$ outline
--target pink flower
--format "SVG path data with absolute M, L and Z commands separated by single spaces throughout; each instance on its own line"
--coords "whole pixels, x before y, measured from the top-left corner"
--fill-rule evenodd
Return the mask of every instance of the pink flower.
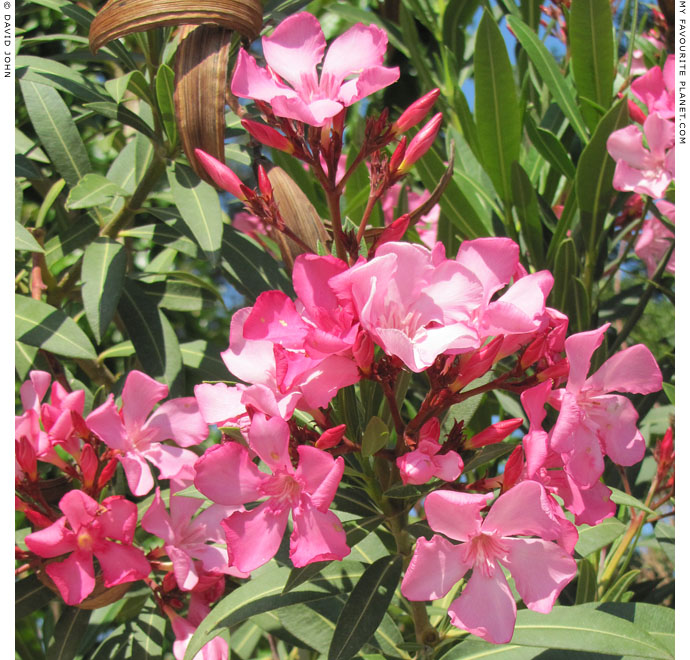
M 41 557 L 50 558 L 71 553 L 64 561 L 48 563 L 46 571 L 58 588 L 66 604 L 75 605 L 81 602 L 93 591 L 95 584 L 93 557 L 97 558 L 102 572 L 105 586 L 108 587 L 145 578 L 150 573 L 150 566 L 143 552 L 132 546 L 137 519 L 137 506 L 121 496 L 108 497 L 100 504 L 81 491 L 73 490 L 64 495 L 58 506 L 65 515 L 48 527 L 28 535 L 25 540 L 28 548 Z
M 163 540 L 166 553 L 173 563 L 173 569 L 176 581 L 181 590 L 188 591 L 194 589 L 199 582 L 200 575 L 225 573 L 243 578 L 248 575 L 228 567 L 228 550 L 208 542 L 223 543 L 225 540 L 220 521 L 236 510 L 243 510 L 243 507 L 226 507 L 216 504 L 211 505 L 198 515 L 193 517 L 203 503 L 202 499 L 177 495 L 183 484 L 172 481 L 170 493 L 170 514 L 166 509 L 158 488 L 153 502 L 142 518 L 141 526 L 147 531 Z
M 399 469 L 403 484 L 425 484 L 433 477 L 437 477 L 446 481 L 455 481 L 460 475 L 463 468 L 463 461 L 457 452 L 451 450 L 439 455 L 443 445 L 439 444 L 440 432 L 440 421 L 436 418 L 432 418 L 421 427 L 419 435 L 419 441 L 416 449 L 397 458 L 396 463 Z
M 645 443 L 636 426 L 638 415 L 630 400 L 611 391 L 647 394 L 660 390 L 662 383 L 662 376 L 656 361 L 647 347 L 640 344 L 628 348 L 613 355 L 591 376 L 587 378 L 591 357 L 602 341 L 609 323 L 598 329 L 573 335 L 565 341 L 565 348 L 570 367 L 570 374 L 565 389 L 553 391 L 548 401 L 561 411 L 552 432 L 551 446 L 555 451 L 569 456 L 564 457 L 566 470 L 577 482 L 587 487 L 592 486 L 604 471 L 603 455 L 607 454 L 618 465 L 632 465 L 643 459 Z
M 472 575 L 461 595 L 451 603 L 449 613 L 452 624 L 493 643 L 507 643 L 512 638 L 516 615 L 516 604 L 501 567 L 508 569 L 514 578 L 516 589 L 529 609 L 543 613 L 549 612 L 559 594 L 576 573 L 576 565 L 573 557 L 552 541 L 560 535 L 560 524 L 551 514 L 545 491 L 538 482 L 526 481 L 515 486 L 496 500 L 483 521 L 480 512 L 493 496 L 449 491 L 436 491 L 427 496 L 424 506 L 429 524 L 436 533 L 430 541 L 420 537 L 401 585 L 402 594 L 410 600 L 435 600 L 444 597 L 459 580 L 472 568 Z M 440 533 L 462 544 L 453 544 Z M 539 538 L 518 538 L 532 535 Z
M 262 413 L 256 413 L 253 418 L 249 432 L 249 446 L 271 470 L 269 474 L 261 471 L 251 460 L 248 450 L 238 443 L 230 442 L 213 447 L 200 458 L 196 465 L 195 485 L 204 495 L 223 506 L 237 506 L 267 497 L 264 502 L 252 510 L 232 513 L 222 524 L 226 533 L 230 565 L 248 573 L 269 561 L 277 551 L 285 531 L 290 512 L 292 512 L 293 528 L 290 541 L 290 558 L 297 568 L 316 561 L 344 558 L 350 551 L 346 544 L 344 530 L 336 515 L 328 510 L 345 468 L 342 456 L 335 459 L 329 454 L 314 447 L 298 445 L 299 465 L 295 470 L 289 456 L 290 431 L 287 423 L 279 417 L 266 419 Z
M 159 468 L 161 479 L 174 478 L 184 470 L 190 470 L 197 457 L 194 453 L 181 448 L 202 443 L 208 435 L 208 427 L 199 413 L 198 406 L 194 397 L 179 398 L 165 402 L 149 417 L 154 405 L 168 395 L 168 387 L 138 371 L 131 371 L 127 377 L 122 394 L 122 408 L 118 410 L 111 394 L 105 403 L 91 413 L 86 420 L 89 429 L 95 433 L 111 448 L 119 451 L 118 457 L 124 468 L 130 490 L 136 496 L 146 495 L 153 487 L 153 477 L 148 462 Z M 165 445 L 161 443 L 172 438 L 179 446 Z
M 480 342 L 471 321 L 473 312 L 482 302 L 482 287 L 474 274 L 461 264 L 445 258 L 444 246 L 440 243 L 431 251 L 419 245 L 390 242 L 381 246 L 372 260 L 360 263 L 329 280 L 341 299 L 350 301 L 358 315 L 361 326 L 387 354 L 400 358 L 411 371 L 420 372 L 429 367 L 439 355 L 445 352 L 462 352 L 477 348 Z
M 241 48 L 231 86 L 232 93 L 240 97 L 261 100 L 270 104 L 275 115 L 301 121 L 313 126 L 323 126 L 346 107 L 396 81 L 399 76 L 399 69 L 382 67 L 387 41 L 386 32 L 373 25 L 367 26 L 359 23 L 334 40 L 324 58 L 326 42 L 318 20 L 306 11 L 289 17 L 281 22 L 271 36 L 262 38 L 264 56 L 268 67 L 260 68 L 253 57 Z M 323 58 L 323 65 L 319 76 L 316 69 Z
M 664 65 L 663 72 L 659 66 L 655 66 L 646 73 L 632 82 L 631 90 L 634 95 L 647 106 L 649 114 L 656 113 L 664 119 L 674 119 L 675 115 L 675 56 L 672 54 L 667 57 Z
M 632 125 L 613 132 L 607 140 L 607 150 L 616 163 L 613 181 L 613 186 L 616 190 L 636 192 L 658 198 L 663 196 L 668 186 L 675 176 L 675 130 L 674 123 L 663 118 L 657 113 L 651 113 L 644 122 L 644 134 L 649 148 L 644 148 L 642 140 L 643 134 L 638 126 Z
M 675 237 L 674 233 L 655 217 L 653 217 L 644 221 L 642 230 L 635 245 L 635 253 L 646 264 L 648 277 L 652 277 L 659 263 L 663 258 L 668 250 L 671 242 Z M 673 204 L 663 200 L 655 202 L 660 212 L 675 224 L 675 208 Z M 666 266 L 666 272 L 675 273 L 675 250 Z

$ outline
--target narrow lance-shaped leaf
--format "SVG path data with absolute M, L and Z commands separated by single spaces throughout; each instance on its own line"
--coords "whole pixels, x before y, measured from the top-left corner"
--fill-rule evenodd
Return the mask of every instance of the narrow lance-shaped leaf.
M 521 132 L 521 120 L 512 67 L 503 38 L 494 17 L 486 10 L 477 29 L 474 58 L 475 70 L 475 118 L 482 157 L 482 164 L 491 178 L 501 198 L 508 203 L 512 202 L 511 175 L 511 163 L 519 159 Z
M 164 127 L 170 143 L 173 145 L 177 143 L 177 128 L 173 100 L 174 83 L 175 75 L 172 69 L 165 64 L 161 64 L 156 75 L 155 83 L 156 95 L 159 109 Z
M 383 420 L 374 415 L 368 422 L 363 434 L 361 452 L 363 457 L 371 456 L 381 449 L 385 447 L 387 443 L 389 435 L 389 429 Z
M 587 127 L 578 108 L 572 83 L 560 70 L 553 56 L 539 38 L 536 33 L 515 15 L 509 15 L 506 20 L 519 42 L 525 49 L 539 74 L 551 93 L 554 99 L 570 122 L 573 128 L 584 144 L 588 139 Z
M 85 148 L 67 105 L 55 89 L 42 84 L 20 80 L 20 86 L 29 116 L 42 144 L 56 169 L 69 185 L 74 185 L 92 169 Z
M 217 193 L 210 185 L 203 181 L 189 168 L 176 162 L 173 167 L 168 169 L 168 179 L 175 202 L 185 223 L 212 263 L 216 262 L 221 245 L 223 234 L 223 227 L 220 203 Z
M 33 252 L 42 253 L 45 251 L 44 250 L 29 231 L 22 225 L 18 222 L 15 221 L 15 250 L 25 250 Z
M 354 588 L 339 616 L 328 653 L 328 660 L 344 660 L 355 656 L 378 627 L 384 616 L 398 584 L 402 570 L 402 555 L 392 555 L 378 560 L 369 566 Z
M 614 55 L 614 40 L 612 14 L 612 8 L 609 0 L 573 0 L 570 9 L 568 31 L 572 71 L 580 98 L 594 102 L 606 112 L 610 106 L 611 102 L 615 68 Z M 581 105 L 584 118 L 592 132 L 595 128 L 602 114 L 584 100 Z
M 15 583 L 15 618 L 19 619 L 45 606 L 56 596 L 50 589 L 41 583 L 35 575 L 31 575 L 28 577 L 20 580 Z
M 127 257 L 123 246 L 116 241 L 102 237 L 97 239 L 86 248 L 82 264 L 82 279 L 84 283 L 82 289 L 82 296 L 86 317 L 97 341 L 100 342 L 115 313 L 122 291 L 126 271 Z
M 92 611 L 67 606 L 63 611 L 55 627 L 54 633 L 46 652 L 46 660 L 71 660 L 76 656 L 91 615 Z
M 514 205 L 521 224 L 523 234 L 529 252 L 531 264 L 538 270 L 544 267 L 544 253 L 542 228 L 536 194 L 527 174 L 518 162 L 514 161 L 512 165 L 511 177 Z
M 88 337 L 73 320 L 62 311 L 44 302 L 33 299 L 23 295 L 15 294 L 15 338 L 24 343 L 62 356 L 89 359 L 96 359 L 96 353 Z
M 89 208 L 103 204 L 109 201 L 114 196 L 124 196 L 128 193 L 118 185 L 100 174 L 90 173 L 84 176 L 70 191 L 67 198 L 66 207 L 72 209 Z

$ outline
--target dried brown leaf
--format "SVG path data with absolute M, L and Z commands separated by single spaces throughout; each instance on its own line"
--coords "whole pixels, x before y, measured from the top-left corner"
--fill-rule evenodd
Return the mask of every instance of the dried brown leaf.
M 213 183 L 195 157 L 194 149 L 199 148 L 213 156 L 221 162 L 225 162 L 224 149 L 225 120 L 224 113 L 228 59 L 232 32 L 221 28 L 203 25 L 199 26 L 186 26 L 182 28 L 175 63 L 175 81 L 174 100 L 178 129 L 184 151 L 196 173 L 207 182 Z
M 188 0 L 109 0 L 98 13 L 92 22 L 89 34 L 90 49 L 95 52 L 106 43 L 134 32 L 138 32 L 166 26 L 211 24 L 229 30 L 234 30 L 251 39 L 258 37 L 262 24 L 262 4 L 260 0 L 196 0 L 192 3 Z

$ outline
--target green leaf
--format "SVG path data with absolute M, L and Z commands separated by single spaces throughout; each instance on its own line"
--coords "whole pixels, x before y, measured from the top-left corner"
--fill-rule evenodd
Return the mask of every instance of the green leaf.
M 15 293 L 15 338 L 24 343 L 62 356 L 89 359 L 96 359 L 96 354 L 90 340 L 74 321 L 62 311 L 46 303 Z
M 615 69 L 614 50 L 614 37 L 611 5 L 608 0 L 572 0 L 568 23 L 568 32 L 572 71 L 580 98 L 591 100 L 606 111 L 610 107 Z M 582 103 L 582 113 L 589 128 L 593 131 L 597 125 L 601 114 L 587 103 Z
M 440 660 L 477 660 L 496 657 L 499 660 L 531 660 L 538 657 L 546 649 L 532 648 L 510 644 L 504 644 L 498 645 L 487 642 L 480 641 L 475 638 L 470 638 L 455 646 L 441 656 Z
M 587 559 L 583 559 L 578 562 L 577 592 L 576 593 L 575 604 L 580 604 L 594 601 L 596 598 L 597 576 L 596 572 L 591 562 Z
M 125 196 L 127 192 L 111 181 L 99 174 L 90 173 L 85 176 L 70 191 L 65 206 L 70 209 L 84 209 L 106 203 L 113 197 L 120 195 Z
M 51 639 L 46 652 L 46 660 L 71 660 L 77 653 L 88 624 L 92 611 L 71 607 L 65 607 L 55 627 L 53 638 Z
M 530 263 L 538 270 L 544 267 L 543 233 L 536 194 L 533 186 L 527 174 L 518 162 L 514 161 L 512 165 L 511 176 L 512 191 L 516 212 L 520 221 L 525 241 L 530 257 Z
M 154 100 L 148 83 L 142 73 L 138 70 L 134 70 L 122 76 L 107 81 L 104 86 L 115 102 L 119 104 L 122 100 L 126 91 L 130 91 L 151 105 L 154 105 Z
M 205 340 L 200 339 L 184 343 L 180 345 L 182 360 L 184 365 L 199 372 L 199 380 L 222 380 L 229 378 L 229 373 L 225 364 L 220 357 L 220 352 L 225 349 L 211 344 Z
M 364 431 L 362 439 L 361 453 L 363 457 L 368 457 L 373 455 L 378 451 L 386 446 L 389 436 L 389 429 L 383 420 L 377 416 L 373 416 L 369 421 Z
M 654 534 L 662 550 L 673 564 L 675 565 L 675 527 L 671 525 L 662 522 L 658 522 L 655 526 L 654 530 Z
M 609 653 L 617 656 L 624 655 L 671 660 L 674 656 L 660 646 L 655 639 L 638 626 L 625 619 L 587 605 L 569 607 L 557 606 L 548 614 L 542 614 L 528 610 L 520 610 L 517 614 L 515 629 L 511 644 L 598 653 Z
M 83 283 L 82 296 L 86 317 L 99 344 L 115 313 L 122 291 L 127 265 L 127 255 L 123 245 L 116 241 L 100 236 L 85 249 L 81 271 Z
M 675 386 L 670 383 L 664 382 L 662 384 L 663 390 L 672 405 L 675 405 Z
M 234 229 L 229 225 L 224 225 L 221 248 L 222 267 L 230 283 L 239 291 L 251 299 L 255 299 L 261 292 L 273 289 L 279 289 L 288 293 L 292 290 L 291 281 L 272 256 L 268 254 L 256 241 L 244 234 Z
M 161 64 L 156 75 L 155 83 L 156 95 L 162 122 L 171 145 L 175 145 L 178 137 L 173 98 L 174 84 L 175 75 L 173 70 L 165 64 Z
M 15 583 L 15 618 L 19 619 L 45 606 L 56 596 L 49 588 L 42 584 L 34 574 Z
M 550 131 L 541 127 L 537 126 L 534 120 L 528 112 L 525 117 L 525 125 L 529 139 L 542 157 L 558 171 L 563 176 L 571 180 L 575 177 L 575 167 L 569 155 L 560 140 Z
M 166 620 L 160 613 L 156 607 L 150 607 L 141 611 L 133 622 L 134 634 L 134 639 L 137 645 L 135 657 L 139 660 L 157 660 L 162 657 L 165 635 Z
M 586 331 L 591 325 L 592 314 L 590 296 L 586 286 L 580 278 L 574 276 L 572 283 L 571 295 L 566 310 L 571 320 L 571 329 L 580 332 Z
M 519 159 L 521 135 L 521 118 L 513 74 L 513 67 L 510 62 L 503 38 L 496 22 L 491 13 L 485 10 L 477 31 L 474 54 L 475 76 L 475 118 L 483 165 L 502 199 L 509 203 L 512 201 L 511 178 L 511 163 Z
M 232 652 L 238 656 L 243 660 L 251 660 L 255 657 L 254 651 L 259 641 L 263 635 L 263 630 L 252 621 L 247 621 L 241 625 L 238 629 L 233 632 L 230 645 Z
M 510 15 L 505 19 L 518 40 L 525 50 L 558 105 L 561 109 L 582 142 L 586 143 L 588 139 L 587 128 L 577 105 L 574 88 L 570 79 L 564 76 L 558 67 L 553 56 L 534 31 L 515 15 Z
M 68 107 L 55 89 L 38 83 L 20 80 L 20 86 L 28 113 L 35 130 L 56 169 L 69 185 L 76 185 L 81 178 L 92 169 L 83 143 Z
M 15 250 L 25 250 L 40 253 L 44 253 L 44 250 L 29 231 L 23 226 L 19 222 L 15 221 Z
M 344 561 L 327 566 L 319 577 L 284 594 L 282 590 L 290 572 L 289 568 L 279 566 L 273 562 L 254 572 L 251 581 L 244 584 L 216 603 L 211 611 L 198 626 L 190 641 L 185 653 L 184 660 L 192 660 L 199 651 L 214 635 L 215 630 L 237 624 L 250 617 L 294 604 L 317 600 L 338 594 L 342 588 L 348 589 L 364 573 L 360 563 Z
M 585 557 L 612 543 L 624 533 L 626 529 L 625 525 L 615 518 L 607 518 L 599 524 L 594 526 L 582 525 L 578 527 L 579 540 L 575 547 L 576 552 L 581 556 Z
M 628 588 L 635 580 L 640 573 L 638 569 L 629 571 L 623 575 L 605 592 L 600 600 L 602 602 L 618 602 L 622 600 Z
M 628 124 L 628 112 L 627 101 L 623 99 L 614 105 L 598 124 L 590 142 L 583 151 L 577 165 L 575 184 L 577 200 L 580 211 L 580 218 L 583 232 L 585 236 L 588 252 L 593 251 L 603 231 L 605 217 L 609 209 L 613 192 L 612 181 L 615 168 L 615 162 L 608 153 L 606 143 L 612 132 Z
M 463 471 L 468 472 L 474 470 L 484 465 L 492 462 L 508 454 L 514 450 L 518 443 L 505 442 L 488 445 L 480 449 L 470 460 L 466 462 Z
M 368 567 L 352 591 L 339 616 L 328 653 L 328 660 L 343 660 L 353 657 L 362 647 L 376 630 L 381 622 L 398 584 L 402 570 L 402 555 L 392 555 L 378 560 Z
M 220 204 L 218 195 L 212 186 L 199 178 L 190 168 L 179 163 L 175 163 L 167 172 L 174 200 L 185 223 L 213 265 L 216 264 L 223 237 L 223 225 Z
M 194 258 L 198 258 L 199 252 L 199 248 L 193 240 L 182 234 L 179 228 L 184 225 L 180 217 L 178 220 L 171 219 L 166 215 L 166 222 L 150 225 L 146 225 L 121 231 L 118 236 L 125 237 L 132 237 L 153 242 L 155 244 L 170 248 Z
M 626 506 L 647 512 L 648 513 L 655 514 L 654 510 L 646 506 L 639 500 L 631 495 L 612 487 L 609 487 L 611 491 L 611 501 L 617 504 Z
M 139 116 L 121 104 L 117 104 L 109 101 L 86 103 L 82 106 L 88 110 L 104 116 L 117 122 L 123 124 L 130 126 L 144 135 L 153 141 L 158 143 L 158 138 L 152 128 Z
M 146 294 L 146 287 L 126 277 L 118 307 L 119 312 L 145 372 L 153 378 L 162 379 L 170 388 L 172 397 L 174 391 L 182 389 L 181 373 L 182 361 L 178 340 L 170 323 L 158 308 L 151 305 L 151 297 Z
M 579 261 L 576 247 L 572 238 L 566 238 L 560 245 L 556 253 L 553 271 L 554 279 L 554 286 L 550 295 L 549 302 L 554 308 L 564 310 L 569 306 L 569 302 L 572 298 L 572 293 L 573 281 L 576 277 L 579 271 Z

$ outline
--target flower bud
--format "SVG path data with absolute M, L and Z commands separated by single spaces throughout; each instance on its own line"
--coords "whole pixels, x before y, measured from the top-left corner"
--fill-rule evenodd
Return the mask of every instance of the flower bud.
M 457 392 L 464 388 L 469 383 L 485 374 L 493 365 L 498 355 L 503 342 L 503 336 L 501 335 L 492 340 L 484 346 L 471 353 L 465 354 L 460 356 L 460 368 L 458 378 L 449 386 L 450 392 Z
M 440 94 L 440 88 L 435 88 L 411 104 L 400 116 L 396 122 L 392 125 L 392 129 L 395 134 L 399 134 L 404 132 L 413 127 L 423 119 L 432 107 Z
M 515 430 L 520 427 L 523 422 L 523 418 L 514 418 L 503 420 L 491 425 L 471 438 L 464 440 L 463 449 L 477 449 L 484 446 L 500 442 L 511 434 Z
M 118 461 L 116 458 L 112 458 L 106 465 L 102 471 L 99 477 L 97 487 L 99 490 L 103 488 L 113 476 L 117 467 Z
M 258 183 L 259 189 L 264 197 L 269 200 L 273 198 L 273 188 L 266 172 L 266 171 L 262 165 L 259 165 L 257 173 Z
M 405 156 L 398 170 L 401 173 L 405 173 L 411 169 L 412 165 L 424 155 L 432 145 L 439 131 L 442 120 L 442 113 L 437 113 L 413 138 L 405 152 Z
M 371 371 L 371 366 L 373 362 L 375 349 L 373 341 L 367 332 L 360 330 L 357 336 L 352 349 L 355 360 L 360 370 L 367 376 Z
M 315 444 L 316 448 L 324 450 L 336 446 L 341 440 L 345 432 L 346 426 L 345 424 L 341 424 L 326 430 L 319 438 Z
M 220 188 L 229 192 L 242 201 L 246 200 L 246 195 L 241 191 L 242 182 L 233 171 L 214 157 L 200 149 L 194 149 L 195 155 L 215 184 Z
M 38 479 L 36 454 L 34 448 L 26 437 L 22 436 L 21 438 L 15 441 L 15 454 L 16 460 L 20 468 L 26 475 L 29 481 L 35 482 Z
M 503 478 L 503 484 L 501 492 L 504 493 L 515 485 L 523 472 L 525 464 L 522 445 L 518 445 L 513 451 L 508 458 L 504 469 Z
M 396 172 L 400 166 L 404 158 L 407 144 L 407 137 L 403 136 L 403 137 L 395 148 L 394 152 L 391 157 L 389 164 L 389 172 L 392 174 Z
M 397 241 L 401 240 L 408 228 L 410 223 L 410 214 L 404 214 L 395 220 L 388 226 L 383 231 L 378 237 L 372 247 L 372 252 L 381 245 L 387 242 Z
M 554 387 L 556 387 L 560 384 L 562 380 L 567 378 L 570 370 L 568 358 L 563 358 L 562 360 L 538 373 L 536 375 L 538 382 L 543 382 L 548 379 L 552 379 L 554 382 Z
M 83 476 L 83 485 L 87 488 L 93 487 L 99 464 L 98 458 L 92 446 L 88 444 L 85 444 L 82 449 L 79 461 L 80 468 Z
M 628 107 L 630 118 L 634 121 L 638 123 L 643 124 L 647 118 L 647 116 L 637 104 L 630 99 L 628 99 Z
M 269 147 L 283 151 L 287 154 L 294 154 L 295 148 L 290 141 L 282 133 L 278 133 L 275 129 L 250 119 L 242 119 L 242 125 L 247 132 L 256 140 Z
M 662 483 L 674 463 L 675 458 L 673 429 L 669 426 L 662 440 L 657 445 L 654 450 L 654 458 L 657 463 L 657 479 L 659 483 Z

